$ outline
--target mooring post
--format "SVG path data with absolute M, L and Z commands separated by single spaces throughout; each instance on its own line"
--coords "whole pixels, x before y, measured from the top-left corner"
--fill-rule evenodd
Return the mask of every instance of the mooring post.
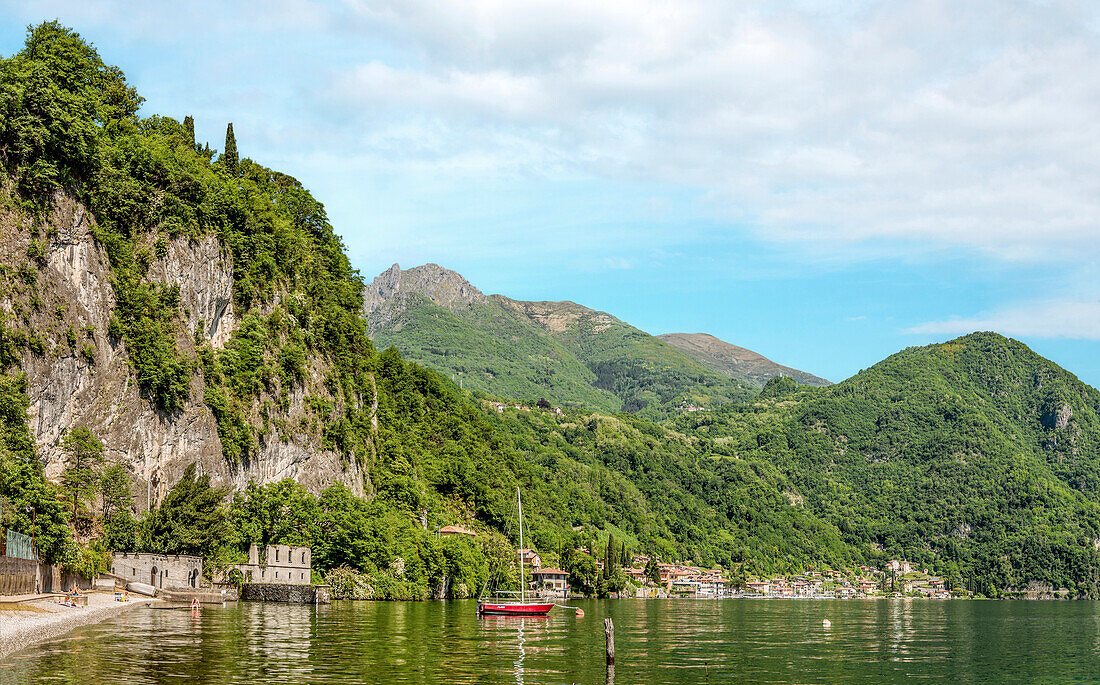
M 606 650 L 606 661 L 607 665 L 614 665 L 615 663 L 614 625 L 612 618 L 604 618 L 605 628 Z

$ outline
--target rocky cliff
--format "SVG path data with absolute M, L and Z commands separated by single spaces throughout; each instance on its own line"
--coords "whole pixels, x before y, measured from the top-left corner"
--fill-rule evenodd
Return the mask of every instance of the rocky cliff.
M 11 209 L 0 215 L 3 232 L 0 255 L 6 278 L 0 309 L 12 334 L 28 340 L 20 363 L 31 402 L 29 423 L 48 476 L 56 478 L 63 468 L 60 442 L 65 430 L 83 424 L 104 442 L 107 459 L 126 464 L 133 476 L 137 504 L 144 508 L 147 492 L 154 503 L 176 482 L 187 465 L 196 461 L 215 483 L 240 489 L 251 480 L 262 483 L 293 477 L 315 492 L 338 480 L 363 493 L 363 477 L 353 460 L 347 463 L 333 451 L 322 448 L 318 430 L 299 429 L 259 438 L 255 456 L 235 465 L 225 458 L 215 419 L 204 400 L 204 381 L 201 373 L 191 375 L 189 398 L 179 412 L 163 413 L 139 393 L 125 343 L 108 334 L 115 298 L 112 272 L 104 248 L 94 237 L 95 219 L 84 205 L 65 193 L 57 193 L 47 216 L 39 222 Z M 179 287 L 176 344 L 181 354 L 195 361 L 198 345 L 207 344 L 216 349 L 223 348 L 239 324 L 234 310 L 232 257 L 213 235 L 197 239 L 178 237 L 167 240 L 161 255 L 151 261 L 146 279 Z M 284 417 L 288 425 L 301 426 L 307 414 L 306 396 L 323 393 L 324 364 L 314 363 L 305 382 L 286 394 Z

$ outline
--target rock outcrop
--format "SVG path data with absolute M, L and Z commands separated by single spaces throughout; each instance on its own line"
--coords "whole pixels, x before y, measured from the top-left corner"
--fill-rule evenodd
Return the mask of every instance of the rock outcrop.
M 432 263 L 402 271 L 396 262 L 391 268 L 381 273 L 363 290 L 364 312 L 372 326 L 383 326 L 389 321 L 388 317 L 394 308 L 383 306 L 392 301 L 412 296 L 428 298 L 432 303 L 452 310 L 488 302 L 488 298 L 459 274 Z
M 20 364 L 31 400 L 29 423 L 48 477 L 57 478 L 64 467 L 60 444 L 66 429 L 85 425 L 104 443 L 107 460 L 128 465 L 139 509 L 162 498 L 191 463 L 197 463 L 201 472 L 211 474 L 213 483 L 241 489 L 251 480 L 263 483 L 294 477 L 316 493 L 334 482 L 343 482 L 362 495 L 364 476 L 354 462 L 346 464 L 340 455 L 322 448 L 318 430 L 294 430 L 280 439 L 272 430 L 260 438 L 254 458 L 232 465 L 223 454 L 214 416 L 203 401 L 204 384 L 200 374 L 192 375 L 189 399 L 179 412 L 163 413 L 139 393 L 124 342 L 111 339 L 108 332 L 115 296 L 107 254 L 93 237 L 94 220 L 81 203 L 59 193 L 37 240 L 27 219 L 15 213 L 0 214 L 4 235 L 0 245 L 0 263 L 13 270 L 21 268 L 35 281 L 21 292 L 12 289 L 0 303 L 8 324 L 43 342 L 40 349 L 26 348 Z M 215 236 L 195 240 L 181 236 L 168 241 L 163 256 L 152 261 L 146 277 L 151 280 L 180 286 L 177 346 L 183 355 L 194 358 L 196 337 L 219 349 L 229 340 L 238 323 L 234 309 L 232 259 Z M 315 364 L 303 385 L 288 392 L 287 426 L 300 426 L 308 412 L 306 395 L 324 395 L 324 368 Z M 38 259 L 29 261 L 33 243 L 42 246 Z

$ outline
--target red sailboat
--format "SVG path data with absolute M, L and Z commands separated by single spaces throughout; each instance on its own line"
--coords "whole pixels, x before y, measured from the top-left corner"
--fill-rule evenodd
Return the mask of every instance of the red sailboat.
M 489 585 L 488 580 L 477 605 L 477 612 L 479 616 L 491 615 L 504 616 L 546 616 L 555 605 L 551 603 L 530 602 L 526 600 L 525 589 L 523 550 L 523 521 L 522 504 L 519 487 L 517 487 L 517 499 L 519 530 L 519 546 L 517 550 L 520 575 L 520 588 L 518 602 L 514 597 L 510 598 L 484 595 Z M 499 592 L 496 594 L 513 594 Z

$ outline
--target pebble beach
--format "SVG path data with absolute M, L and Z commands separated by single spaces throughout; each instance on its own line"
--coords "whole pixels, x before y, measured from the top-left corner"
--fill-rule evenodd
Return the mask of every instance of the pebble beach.
M 41 599 L 13 604 L 0 604 L 0 659 L 4 659 L 11 654 L 33 644 L 62 635 L 78 627 L 98 622 L 137 607 L 146 607 L 159 600 L 147 598 L 133 598 L 127 603 L 115 601 L 113 593 L 89 593 L 87 607 L 70 607 L 59 605 L 51 599 Z

